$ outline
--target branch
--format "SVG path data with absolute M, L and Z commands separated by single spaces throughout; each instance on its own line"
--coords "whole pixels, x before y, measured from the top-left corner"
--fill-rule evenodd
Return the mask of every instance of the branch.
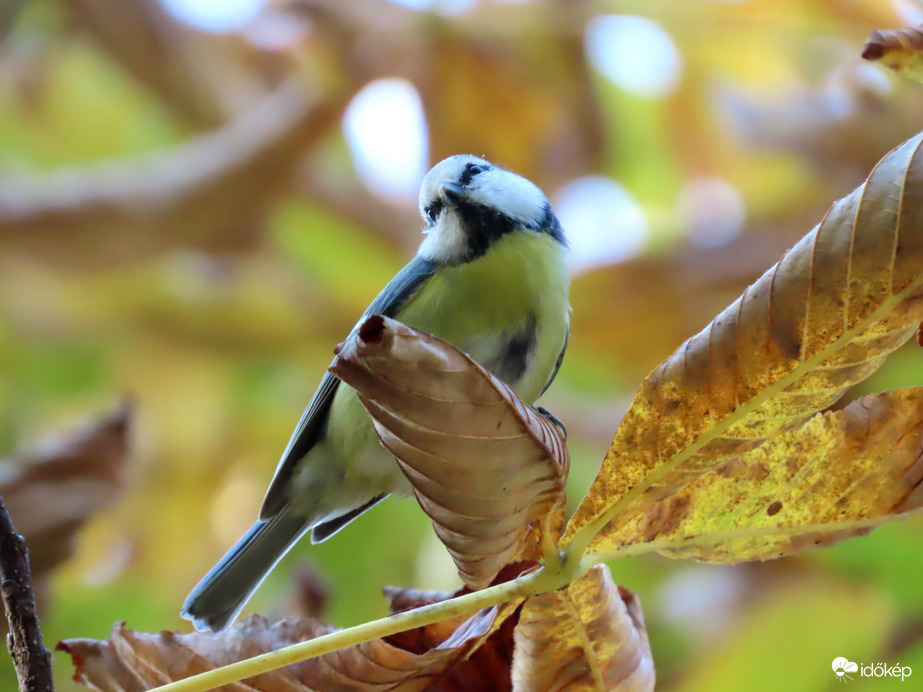
M 543 573 L 537 572 L 509 582 L 430 605 L 418 608 L 311 639 L 271 652 L 237 662 L 155 688 L 149 692 L 205 692 L 276 669 L 371 640 L 392 635 L 453 617 L 466 615 L 525 596 L 534 578 Z
M 235 60 L 230 51 L 218 51 L 219 43 L 214 37 L 186 26 L 178 21 L 157 0 L 66 0 L 64 4 L 75 25 L 86 33 L 106 53 L 135 79 L 162 100 L 188 123 L 198 129 L 211 129 L 225 124 L 242 102 L 252 101 L 267 90 L 257 75 L 249 74 L 242 60 Z M 244 53 L 250 58 L 244 41 L 236 39 L 234 46 L 238 55 Z
M 138 260 L 178 245 L 213 252 L 235 251 L 255 245 L 268 204 L 292 185 L 305 153 L 329 132 L 345 105 L 345 94 L 338 93 L 319 98 L 293 79 L 239 118 L 217 130 L 203 134 L 169 152 L 131 161 L 114 161 L 14 179 L 0 179 L 0 240 L 6 252 L 22 254 L 68 268 L 78 262 L 98 267 Z
M 38 622 L 29 566 L 28 552 L 24 539 L 16 531 L 1 498 L 0 500 L 0 589 L 9 625 L 7 643 L 16 669 L 20 692 L 54 692 L 50 654 L 44 645 Z

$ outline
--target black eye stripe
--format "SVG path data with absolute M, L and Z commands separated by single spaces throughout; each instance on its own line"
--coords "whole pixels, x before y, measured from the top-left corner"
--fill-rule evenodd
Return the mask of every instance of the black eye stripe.
M 471 163 L 467 164 L 458 181 L 461 186 L 465 186 L 470 183 L 474 176 L 484 172 L 489 169 L 489 166 L 481 164 Z
M 465 167 L 458 180 L 458 184 L 463 187 L 468 185 L 475 176 L 490 169 L 491 166 L 484 164 L 468 163 Z M 438 196 L 428 206 L 423 209 L 430 223 L 434 223 L 444 207 L 444 200 Z
M 434 222 L 443 208 L 444 204 L 442 199 L 438 198 L 425 208 L 425 212 L 430 221 Z

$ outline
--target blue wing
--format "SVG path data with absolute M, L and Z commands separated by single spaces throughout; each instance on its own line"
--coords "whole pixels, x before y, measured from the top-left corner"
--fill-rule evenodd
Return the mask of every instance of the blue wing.
M 260 519 L 272 518 L 287 503 L 286 488 L 297 464 L 323 436 L 326 426 L 327 415 L 340 380 L 327 371 L 303 414 L 282 456 L 261 508 Z M 434 273 L 437 265 L 427 260 L 417 256 L 402 269 L 379 294 L 366 311 L 365 315 L 377 314 L 392 317 L 397 313 Z
M 540 397 L 544 394 L 553 382 L 562 364 L 569 343 L 570 333 L 570 325 L 568 324 L 564 342 L 552 372 L 548 380 L 544 386 L 539 396 Z

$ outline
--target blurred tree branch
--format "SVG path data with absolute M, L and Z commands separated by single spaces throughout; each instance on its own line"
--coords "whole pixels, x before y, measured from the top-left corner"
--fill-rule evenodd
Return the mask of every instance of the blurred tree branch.
M 191 125 L 198 129 L 210 129 L 225 124 L 246 102 L 251 102 L 267 91 L 266 85 L 261 85 L 236 61 L 219 58 L 212 49 L 221 39 L 187 27 L 175 20 L 157 0 L 65 0 L 65 4 L 76 25 L 86 32 L 97 44 L 138 81 L 150 89 Z
M 0 240 L 8 252 L 20 253 L 70 267 L 77 259 L 72 248 L 79 243 L 84 249 L 78 260 L 97 267 L 135 260 L 176 245 L 189 245 L 213 252 L 231 252 L 254 246 L 267 204 L 286 188 L 308 148 L 322 138 L 341 115 L 345 98 L 336 95 L 322 102 L 293 80 L 259 103 L 255 108 L 218 130 L 197 137 L 173 151 L 144 161 L 120 161 L 63 170 L 27 178 L 0 180 Z
M 395 4 L 364 0 L 345 3 L 334 0 L 287 0 L 282 6 L 312 26 L 322 26 L 340 52 L 340 63 L 357 85 L 379 78 L 404 78 L 418 88 L 429 123 L 430 160 L 436 161 L 459 152 L 482 153 L 536 181 L 542 187 L 554 188 L 580 174 L 603 169 L 607 142 L 613 130 L 603 122 L 601 108 L 589 65 L 583 57 L 583 31 L 592 14 L 581 5 L 551 0 L 512 10 L 496 3 L 481 6 L 449 20 L 436 13 L 420 12 Z M 491 118 L 471 118 L 470 113 L 491 112 Z M 517 27 L 511 36 L 509 26 Z M 520 19 L 511 23 L 514 14 Z
M 25 3 L 24 0 L 7 0 L 0 4 L 0 39 L 3 39 L 12 29 L 19 13 Z
M 329 170 L 302 165 L 309 151 L 339 119 L 348 97 L 381 66 L 356 57 L 357 33 L 334 12 L 319 12 L 312 19 L 325 30 L 317 32 L 320 53 L 339 66 L 338 96 L 307 111 L 307 97 L 297 95 L 296 80 L 312 82 L 304 73 L 313 69 L 312 65 L 297 67 L 290 54 L 282 57 L 291 81 L 275 89 L 259 69 L 266 56 L 240 36 L 215 37 L 180 24 L 155 0 L 66 0 L 65 4 L 77 27 L 195 131 L 216 130 L 150 162 L 120 162 L 70 170 L 25 180 L 0 180 L 0 201 L 13 200 L 12 207 L 0 211 L 0 240 L 9 233 L 22 242 L 25 230 L 74 239 L 87 232 L 103 255 L 95 258 L 102 265 L 140 258 L 174 245 L 186 244 L 213 252 L 239 251 L 258 243 L 258 225 L 271 200 L 291 184 L 294 191 L 322 207 L 399 243 L 406 239 L 406 229 L 419 223 L 414 212 L 396 208 L 376 198 L 352 174 L 346 184 L 329 180 Z M 54 261 L 60 244 L 37 237 L 29 241 L 29 252 Z M 112 233 L 116 231 L 126 239 L 113 244 Z M 263 104 L 245 111 L 246 104 L 261 100 Z
M 74 254 L 67 249 L 78 239 L 93 249 L 83 263 L 98 267 L 139 259 L 181 244 L 214 253 L 237 252 L 258 244 L 262 219 L 276 194 L 288 188 L 333 213 L 402 245 L 418 221 L 413 210 L 394 207 L 371 194 L 352 173 L 345 179 L 306 159 L 309 150 L 340 117 L 349 96 L 370 79 L 401 75 L 418 86 L 429 116 L 444 122 L 434 130 L 433 155 L 486 150 L 509 123 L 519 123 L 520 136 L 495 153 L 504 163 L 546 184 L 560 184 L 586 168 L 601 170 L 605 148 L 599 107 L 582 52 L 580 31 L 548 30 L 562 22 L 580 28 L 588 16 L 558 3 L 543 3 L 533 14 L 541 45 L 486 41 L 472 34 L 470 23 L 455 29 L 431 14 L 369 2 L 346 6 L 326 0 L 296 1 L 284 6 L 306 22 L 307 36 L 298 45 L 273 52 L 254 45 L 243 35 L 217 37 L 188 27 L 175 20 L 156 0 L 62 0 L 71 20 L 100 48 L 195 131 L 209 131 L 172 152 L 147 161 L 123 161 L 71 169 L 24 179 L 0 179 L 0 241 L 41 260 L 73 266 Z M 442 88 L 447 78 L 472 85 L 468 97 L 494 106 L 497 116 L 489 131 L 477 134 Z M 332 76 L 339 95 L 310 112 L 295 94 L 294 79 L 316 85 Z M 275 57 L 293 81 L 276 87 L 266 65 Z M 552 83 L 534 79 L 548 65 L 554 67 Z

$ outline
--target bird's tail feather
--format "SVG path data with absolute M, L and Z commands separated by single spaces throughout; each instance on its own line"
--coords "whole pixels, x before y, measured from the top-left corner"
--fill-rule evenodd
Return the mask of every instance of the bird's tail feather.
M 269 519 L 258 521 L 197 584 L 187 598 L 182 609 L 182 616 L 192 621 L 196 629 L 202 631 L 210 630 L 216 632 L 224 629 L 235 619 L 244 605 L 272 569 L 309 527 L 304 518 L 291 516 L 283 510 Z

